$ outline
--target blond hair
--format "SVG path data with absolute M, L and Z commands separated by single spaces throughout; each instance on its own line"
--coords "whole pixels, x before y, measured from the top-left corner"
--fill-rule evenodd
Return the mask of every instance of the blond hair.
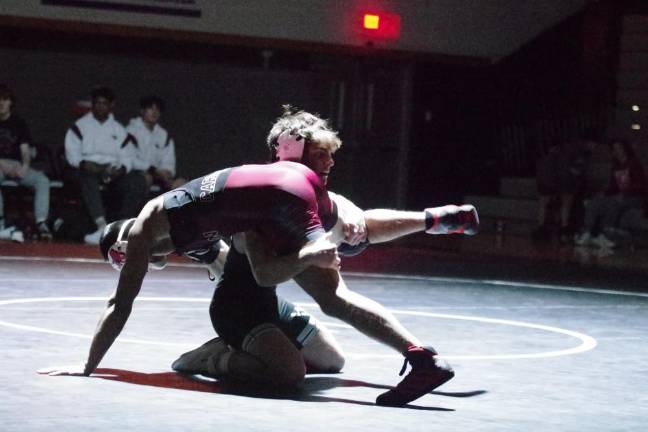
M 327 120 L 323 119 L 318 115 L 301 110 L 296 111 L 289 105 L 283 105 L 284 113 L 274 123 L 266 139 L 266 143 L 270 150 L 272 159 L 276 159 L 276 148 L 278 144 L 278 137 L 283 133 L 287 131 L 292 135 L 298 135 L 304 138 L 307 143 L 313 143 L 334 153 L 342 144 L 337 132 L 330 127 Z

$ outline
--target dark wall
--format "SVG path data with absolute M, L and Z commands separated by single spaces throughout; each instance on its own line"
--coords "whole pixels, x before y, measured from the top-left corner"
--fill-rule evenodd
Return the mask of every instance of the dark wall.
M 403 98 L 401 93 L 402 77 L 402 65 L 398 62 L 389 62 L 376 60 L 369 58 L 356 58 L 347 67 L 345 81 L 348 85 L 349 95 L 349 104 L 347 109 L 345 126 L 342 130 L 345 141 L 345 147 L 337 157 L 339 165 L 336 169 L 346 183 L 337 185 L 338 189 L 347 191 L 354 199 L 357 204 L 364 208 L 396 206 L 398 192 L 397 187 L 399 149 L 401 128 L 400 113 Z
M 398 173 L 403 146 L 408 146 L 404 176 L 408 184 L 403 201 L 406 208 L 417 208 L 451 202 L 461 202 L 466 193 L 490 193 L 497 190 L 496 153 L 492 135 L 492 111 L 493 87 L 490 67 L 483 65 L 444 64 L 439 62 L 421 61 L 386 62 L 373 59 L 356 59 L 353 66 L 354 74 L 348 73 L 353 102 L 349 116 L 353 121 L 342 130 L 348 145 L 336 158 L 343 163 L 336 170 L 336 177 L 332 181 L 344 178 L 352 180 L 343 186 L 363 207 L 394 206 L 398 196 Z
M 66 130 L 75 118 L 75 106 L 96 83 L 114 87 L 118 96 L 115 116 L 124 124 L 137 114 L 139 96 L 155 92 L 167 101 L 167 110 L 161 122 L 176 137 L 178 172 L 190 178 L 226 166 L 266 160 L 265 137 L 282 104 L 290 103 L 329 118 L 345 143 L 337 156 L 330 188 L 347 196 L 363 207 L 395 207 L 399 202 L 407 207 L 428 205 L 449 200 L 458 201 L 461 194 L 483 180 L 476 181 L 467 165 L 481 158 L 490 148 L 484 137 L 482 77 L 488 71 L 486 67 L 450 66 L 420 58 L 406 58 L 374 55 L 370 47 L 365 55 L 274 49 L 265 61 L 260 48 L 219 46 L 193 41 L 180 41 L 121 36 L 0 27 L 0 80 L 13 87 L 19 99 L 17 109 L 29 122 L 35 141 L 54 147 L 62 145 Z M 404 200 L 400 198 L 398 176 L 399 168 L 410 184 Z M 404 146 L 411 150 L 405 165 L 400 164 Z M 427 111 L 432 113 L 433 122 L 425 121 Z
M 415 207 L 461 201 L 465 194 L 487 194 L 496 193 L 498 176 L 496 169 L 496 144 L 493 139 L 493 94 L 495 90 L 490 67 L 427 65 L 418 68 L 414 79 L 413 116 L 411 141 L 412 145 L 411 158 L 409 202 Z
M 605 130 L 609 110 L 614 103 L 616 66 L 618 51 L 620 4 L 614 0 L 602 0 L 590 3 L 585 9 L 549 29 L 495 66 L 494 83 L 495 109 L 500 170 L 504 175 L 533 176 L 537 158 L 541 157 L 552 146 L 571 139 L 587 131 L 602 135 Z
M 281 112 L 281 105 L 288 102 L 327 115 L 329 91 L 326 76 L 299 68 L 263 70 L 260 56 L 256 58 L 244 49 L 235 53 L 230 49 L 218 50 L 194 44 L 174 45 L 154 41 L 150 41 L 152 49 L 140 41 L 133 42 L 123 39 L 35 33 L 24 37 L 11 45 L 0 46 L 0 81 L 9 84 L 15 91 L 19 100 L 15 111 L 28 119 L 34 140 L 52 146 L 62 146 L 66 129 L 75 119 L 75 106 L 78 100 L 88 99 L 88 90 L 99 83 L 115 88 L 117 95 L 116 118 L 125 124 L 138 113 L 138 100 L 143 94 L 156 93 L 167 101 L 167 111 L 161 121 L 176 139 L 178 171 L 186 176 L 193 177 L 221 167 L 246 162 L 264 160 L 267 154 L 264 145 L 266 135 L 272 122 Z
M 216 45 L 212 42 L 134 36 L 36 28 L 0 27 L 0 79 L 14 87 L 20 100 L 17 111 L 27 117 L 36 140 L 54 146 L 62 144 L 66 128 L 74 119 L 74 106 L 97 83 L 113 86 L 119 95 L 116 115 L 123 123 L 137 114 L 137 100 L 143 93 L 156 92 L 167 101 L 168 109 L 162 122 L 177 139 L 179 173 L 194 176 L 225 166 L 265 159 L 264 137 L 283 103 L 290 103 L 330 118 L 345 144 L 336 157 L 335 175 L 331 177 L 331 188 L 350 197 L 364 207 L 394 206 L 397 201 L 412 207 L 459 201 L 467 193 L 496 193 L 499 175 L 533 175 L 534 160 L 552 140 L 593 125 L 603 129 L 601 114 L 607 108 L 610 54 L 608 43 L 613 34 L 606 8 L 614 1 L 602 0 L 551 29 L 497 65 L 422 56 L 409 57 L 372 50 L 306 52 L 294 47 L 274 48 L 264 60 L 262 47 Z M 403 201 L 398 177 L 399 169 L 409 183 Z M 605 28 L 604 38 L 592 30 Z

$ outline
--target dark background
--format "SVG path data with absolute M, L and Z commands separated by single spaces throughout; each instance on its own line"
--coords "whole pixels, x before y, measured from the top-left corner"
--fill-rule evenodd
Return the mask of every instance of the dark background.
M 599 1 L 552 27 L 513 54 L 494 63 L 487 59 L 377 50 L 371 47 L 349 49 L 253 40 L 232 43 L 173 38 L 173 31 L 165 35 L 129 34 L 126 28 L 70 25 L 51 28 L 39 21 L 1 19 L 0 24 L 0 80 L 12 86 L 18 97 L 16 112 L 27 119 L 35 141 L 52 148 L 62 146 L 66 129 L 75 119 L 75 107 L 97 83 L 114 87 L 118 96 L 115 115 L 124 125 L 137 114 L 139 96 L 155 92 L 168 102 L 162 123 L 176 138 L 178 173 L 190 178 L 230 165 L 265 160 L 265 135 L 286 102 L 329 118 L 345 143 L 336 158 L 335 174 L 331 179 L 331 189 L 347 195 L 363 207 L 392 206 L 418 207 L 459 200 L 467 193 L 496 193 L 500 176 L 533 176 L 534 160 L 554 141 L 569 138 L 590 127 L 604 134 L 608 111 L 613 104 L 614 73 L 618 56 L 618 30 L 623 2 Z

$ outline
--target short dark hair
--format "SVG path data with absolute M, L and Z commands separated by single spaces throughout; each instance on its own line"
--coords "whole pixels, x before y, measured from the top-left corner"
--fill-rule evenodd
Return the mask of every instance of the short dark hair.
M 149 108 L 155 105 L 159 108 L 161 112 L 165 111 L 165 104 L 163 100 L 159 97 L 155 95 L 146 95 L 140 99 L 140 108 L 143 109 Z
M 114 90 L 109 87 L 105 86 L 95 86 L 91 91 L 90 96 L 93 101 L 100 97 L 104 98 L 113 103 L 116 98 Z
M 0 98 L 5 99 L 9 99 L 14 105 L 15 103 L 15 97 L 14 93 L 9 87 L 9 86 L 3 83 L 0 83 Z

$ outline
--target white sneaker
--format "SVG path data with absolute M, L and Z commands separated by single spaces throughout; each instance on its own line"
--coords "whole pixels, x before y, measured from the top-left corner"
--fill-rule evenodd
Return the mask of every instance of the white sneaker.
M 575 235 L 574 239 L 574 243 L 579 246 L 585 246 L 591 243 L 591 234 L 587 231 L 583 232 L 583 233 Z
M 24 235 L 22 231 L 15 229 L 11 234 L 11 240 L 18 243 L 24 243 Z
M 616 243 L 609 239 L 602 233 L 596 237 L 591 239 L 591 243 L 596 245 L 602 248 L 610 249 L 616 247 Z
M 5 240 L 10 240 L 11 238 L 11 233 L 16 229 L 13 227 L 8 227 L 6 228 L 0 229 L 0 239 Z
M 91 233 L 84 236 L 84 242 L 87 244 L 98 245 L 102 234 L 104 229 L 103 227 L 102 227 Z
M 19 243 L 24 243 L 24 236 L 23 232 L 19 230 L 14 226 L 11 226 L 0 230 L 0 240 L 10 240 Z

